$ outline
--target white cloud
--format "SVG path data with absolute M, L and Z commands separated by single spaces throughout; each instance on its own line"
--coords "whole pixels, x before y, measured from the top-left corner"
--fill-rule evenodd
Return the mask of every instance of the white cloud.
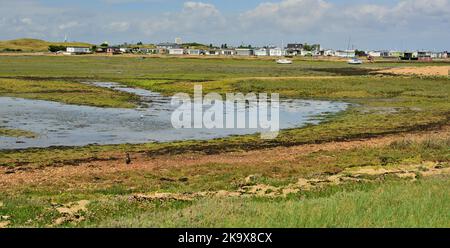
M 188 34 L 213 33 L 220 30 L 218 29 L 226 24 L 227 20 L 215 6 L 211 4 L 200 2 L 196 2 L 188 1 L 190 2 L 185 2 L 181 11 L 177 13 L 174 12 L 165 14 L 154 18 L 150 18 L 145 21 L 137 21 L 137 25 L 146 35 L 165 34 L 173 34 L 174 37 Z
M 27 37 L 33 37 L 47 39 L 62 39 L 66 33 L 73 39 L 95 42 L 109 40 L 113 42 L 136 41 L 158 41 L 171 40 L 175 37 L 182 37 L 186 40 L 204 42 L 240 43 L 241 41 L 261 45 L 283 41 L 320 42 L 331 47 L 345 47 L 350 34 L 358 45 L 368 47 L 386 46 L 390 44 L 399 44 L 404 39 L 413 47 L 430 45 L 444 47 L 449 43 L 450 35 L 447 31 L 450 24 L 450 0 L 400 0 L 388 3 L 357 3 L 347 4 L 343 1 L 319 0 L 268 0 L 244 12 L 222 11 L 210 2 L 187 1 L 180 5 L 180 9 L 163 13 L 147 12 L 145 8 L 135 9 L 111 7 L 108 11 L 99 11 L 95 8 L 88 8 L 83 5 L 73 5 L 69 6 L 57 4 L 46 5 L 39 1 L 30 0 L 12 1 L 1 0 L 0 15 L 0 39 Z M 101 0 L 104 4 L 147 3 L 158 3 L 150 6 L 164 5 L 168 0 Z M 430 37 L 436 38 L 430 41 Z
M 128 31 L 130 27 L 130 23 L 128 22 L 118 21 L 120 22 L 114 22 L 110 23 L 109 28 L 113 31 L 123 32 Z
M 333 5 L 323 0 L 285 0 L 278 3 L 262 3 L 254 9 L 246 12 L 240 16 L 244 26 L 248 28 L 264 27 L 275 28 L 288 32 L 303 30 L 314 28 L 319 20 L 323 19 L 332 6 Z
M 63 30 L 68 29 L 79 26 L 80 25 L 79 22 L 75 21 L 68 21 L 70 22 L 63 23 L 59 25 L 58 26 L 59 29 Z

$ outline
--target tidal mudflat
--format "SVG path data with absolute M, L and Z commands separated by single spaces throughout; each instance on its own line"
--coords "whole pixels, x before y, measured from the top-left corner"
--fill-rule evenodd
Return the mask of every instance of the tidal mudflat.
M 154 92 L 137 88 L 131 88 L 115 83 L 96 82 L 91 84 L 138 95 L 142 100 L 137 109 L 113 108 L 103 108 L 87 106 L 70 105 L 56 102 L 6 97 L 0 97 L 0 122 L 5 127 L 13 129 L 21 129 L 31 131 L 37 134 L 36 138 L 12 137 L 0 137 L 0 149 L 15 149 L 37 147 L 64 146 L 81 146 L 93 144 L 116 144 L 178 141 L 187 140 L 204 140 L 236 135 L 251 134 L 264 131 L 264 129 L 237 128 L 229 129 L 174 129 L 171 122 L 171 115 L 177 106 L 171 105 L 171 99 Z M 281 100 L 280 105 L 280 129 L 287 129 L 300 127 L 310 124 L 318 124 L 323 117 L 345 110 L 349 105 L 343 102 L 329 101 L 303 100 L 296 99 L 292 100 Z M 248 109 L 244 110 L 248 113 Z

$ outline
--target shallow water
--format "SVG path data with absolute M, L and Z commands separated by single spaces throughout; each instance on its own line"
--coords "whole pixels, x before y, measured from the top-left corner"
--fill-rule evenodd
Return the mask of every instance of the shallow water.
M 171 115 L 176 106 L 171 106 L 170 102 L 171 98 L 162 96 L 157 93 L 141 89 L 127 88 L 114 83 L 93 83 L 100 87 L 106 87 L 139 95 L 142 99 L 142 106 L 136 109 L 118 109 L 71 105 L 54 102 L 6 97 L 0 97 L 0 127 L 32 131 L 40 135 L 36 139 L 22 138 L 0 137 L 0 149 L 18 149 L 36 147 L 65 146 L 80 146 L 92 144 L 111 144 L 161 142 L 184 140 L 204 140 L 235 135 L 259 133 L 263 129 L 176 129 L 171 126 Z M 321 118 L 329 114 L 345 110 L 349 104 L 340 102 L 300 100 L 282 100 L 280 104 L 280 128 L 285 129 L 299 127 L 309 124 L 318 124 Z

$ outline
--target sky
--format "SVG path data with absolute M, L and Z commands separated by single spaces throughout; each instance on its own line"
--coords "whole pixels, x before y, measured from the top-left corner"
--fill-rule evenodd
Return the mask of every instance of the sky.
M 450 50 L 450 0 L 276 0 L 78 0 L 0 0 L 0 40 L 23 38 L 35 38 L 56 41 L 63 41 L 66 34 L 70 41 L 82 41 L 96 43 L 107 41 L 111 44 L 134 43 L 141 41 L 145 43 L 154 43 L 172 41 L 178 36 L 185 42 L 196 42 L 219 45 L 225 43 L 231 45 L 251 44 L 255 46 L 274 45 L 278 46 L 289 43 L 320 43 L 323 48 L 344 49 L 351 47 L 363 50 L 379 50 L 383 49 L 404 50 Z

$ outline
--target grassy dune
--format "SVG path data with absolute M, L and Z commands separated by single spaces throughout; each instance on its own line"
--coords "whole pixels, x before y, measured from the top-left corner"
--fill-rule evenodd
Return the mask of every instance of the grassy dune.
M 0 52 L 3 50 L 7 49 L 18 50 L 25 52 L 44 52 L 48 51 L 48 47 L 51 45 L 75 46 L 84 46 L 91 47 L 92 45 L 87 43 L 77 42 L 70 42 L 66 43 L 62 42 L 50 42 L 36 39 L 32 39 L 24 38 L 25 39 L 20 39 L 4 41 L 0 41 Z

